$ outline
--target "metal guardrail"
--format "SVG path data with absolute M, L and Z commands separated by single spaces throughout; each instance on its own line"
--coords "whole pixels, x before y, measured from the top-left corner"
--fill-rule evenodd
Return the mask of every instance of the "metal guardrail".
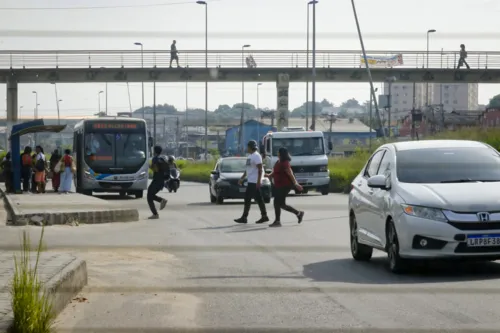
M 43 68 L 141 68 L 168 67 L 170 62 L 170 51 L 160 50 L 156 51 L 124 50 L 110 50 L 38 51 L 0 51 L 0 69 Z M 258 68 L 307 68 L 307 52 L 302 50 L 257 50 L 243 53 L 239 50 L 208 50 L 208 67 L 235 68 L 247 67 L 244 59 L 251 54 Z M 452 69 L 457 67 L 460 52 L 450 51 L 451 52 L 431 51 L 427 59 L 427 51 L 367 51 L 367 55 L 371 57 L 384 57 L 402 55 L 403 64 L 393 68 L 415 68 Z M 361 51 L 339 50 L 321 50 L 316 52 L 316 68 L 355 68 L 364 67 L 361 61 L 362 55 Z M 467 61 L 472 69 L 500 69 L 500 52 L 491 52 L 483 51 L 479 52 L 469 51 Z M 180 67 L 205 68 L 205 50 L 179 50 L 179 63 Z M 309 52 L 309 68 L 312 64 L 312 53 Z M 174 60 L 173 67 L 177 66 Z

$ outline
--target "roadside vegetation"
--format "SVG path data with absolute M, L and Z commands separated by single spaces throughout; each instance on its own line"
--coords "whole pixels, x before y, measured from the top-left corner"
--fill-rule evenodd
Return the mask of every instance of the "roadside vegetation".
M 14 255 L 14 274 L 11 285 L 11 303 L 14 320 L 12 328 L 12 333 L 47 333 L 51 332 L 54 324 L 55 318 L 50 298 L 44 288 L 43 284 L 38 275 L 38 267 L 40 256 L 43 250 L 42 241 L 43 241 L 44 229 L 42 228 L 40 238 L 36 249 L 32 249 L 29 235 L 27 231 L 23 231 L 22 237 L 20 254 Z M 33 259 L 33 251 L 36 256 Z
M 359 148 L 351 157 L 335 157 L 329 159 L 329 166 L 331 182 L 331 192 L 335 192 L 339 193 L 348 191 L 352 181 L 360 171 L 372 153 L 366 149 Z M 451 131 L 440 133 L 432 137 L 425 138 L 426 140 L 433 139 L 443 139 L 472 140 L 484 142 L 494 147 L 495 149 L 500 150 L 500 129 L 469 128 L 455 131 Z M 181 170 L 181 179 L 185 181 L 190 181 L 207 183 L 210 177 L 210 173 L 214 166 L 214 162 L 203 163 L 203 162 L 188 163 L 184 160 L 177 163 Z M 373 150 L 377 149 L 382 143 L 378 140 L 374 140 Z

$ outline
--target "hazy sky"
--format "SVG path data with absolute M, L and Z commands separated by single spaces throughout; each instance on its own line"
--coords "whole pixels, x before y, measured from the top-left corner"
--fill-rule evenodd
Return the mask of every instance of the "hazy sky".
M 133 42 L 143 42 L 145 49 L 168 50 L 172 39 L 177 39 L 180 53 L 184 49 L 204 49 L 204 8 L 193 1 L 171 0 L 2 0 L 0 4 L 0 47 L 4 50 L 37 49 L 137 49 Z M 465 43 L 469 51 L 500 51 L 500 22 L 498 18 L 500 11 L 500 2 L 495 0 L 430 0 L 408 1 L 386 0 L 356 0 L 362 31 L 365 35 L 365 45 L 368 50 L 426 50 L 426 30 L 435 28 L 438 32 L 431 36 L 430 50 L 458 50 L 459 43 Z M 251 44 L 253 49 L 306 49 L 306 20 L 307 0 L 209 0 L 209 49 L 240 49 L 242 44 Z M 317 40 L 317 49 L 360 50 L 350 0 L 320 0 L 317 6 L 317 33 L 332 33 Z M 96 112 L 98 107 L 98 92 L 104 89 L 104 84 L 59 84 L 58 91 L 63 115 L 86 116 Z M 19 89 L 19 105 L 24 115 L 31 114 L 36 102 L 32 90 L 38 91 L 41 116 L 56 115 L 54 86 L 49 84 L 21 85 Z M 369 88 L 366 84 L 317 84 L 317 100 L 326 98 L 338 104 L 353 97 L 363 101 L 369 99 Z M 213 84 L 209 85 L 209 108 L 213 109 L 220 104 L 233 104 L 241 101 L 241 84 Z M 159 83 L 157 87 L 157 104 L 168 103 L 185 110 L 185 84 Z M 108 107 L 110 113 L 130 110 L 126 84 L 108 84 Z M 265 83 L 260 88 L 260 107 L 276 108 L 275 83 Z M 189 88 L 189 108 L 204 108 L 204 84 L 192 83 Z M 305 83 L 293 83 L 290 90 L 290 107 L 294 108 L 305 101 Z M 500 85 L 480 85 L 479 102 L 484 104 L 494 95 L 500 93 Z M 141 107 L 141 84 L 130 83 L 132 109 Z M 256 83 L 248 83 L 246 87 L 246 101 L 256 104 Z M 152 84 L 145 84 L 146 105 L 152 105 Z M 228 38 L 210 37 L 210 32 L 240 34 L 240 36 Z M 36 33 L 44 30 L 60 32 L 51 37 L 36 37 Z M 5 84 L 0 90 L 1 110 L 5 110 Z M 9 37 L 9 30 L 25 31 L 24 37 Z M 75 37 L 70 31 L 86 31 L 86 37 Z M 108 7 L 123 6 L 115 8 L 59 9 L 70 7 Z M 42 8 L 38 10 L 10 9 L 6 8 Z M 104 95 L 101 96 L 101 108 L 105 105 Z M 262 33 L 256 38 L 251 35 L 256 32 Z M 389 34 L 392 38 L 380 38 Z M 156 32 L 153 38 L 149 32 Z

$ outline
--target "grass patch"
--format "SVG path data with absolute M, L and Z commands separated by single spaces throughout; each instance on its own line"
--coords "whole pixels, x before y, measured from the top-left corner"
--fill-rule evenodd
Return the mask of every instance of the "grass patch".
M 22 236 L 21 252 L 19 256 L 14 255 L 14 261 L 15 269 L 11 287 L 12 305 L 14 320 L 12 328 L 12 332 L 17 333 L 47 333 L 51 332 L 56 317 L 53 311 L 51 301 L 38 276 L 38 267 L 40 256 L 42 252 L 42 244 L 44 232 L 44 227 L 42 229 L 36 252 L 36 256 L 34 266 L 31 265 L 32 252 L 29 234 L 24 230 Z

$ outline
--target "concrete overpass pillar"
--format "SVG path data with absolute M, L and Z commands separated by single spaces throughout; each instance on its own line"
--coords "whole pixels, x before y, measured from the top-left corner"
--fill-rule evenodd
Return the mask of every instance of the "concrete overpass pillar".
M 11 150 L 10 144 L 8 142 L 8 138 L 10 135 L 13 126 L 18 120 L 18 84 L 16 80 L 10 77 L 7 82 L 7 115 L 6 128 L 6 142 L 5 144 L 6 150 Z M 17 151 L 16 155 L 19 153 Z
M 277 127 L 278 131 L 282 131 L 284 127 L 288 127 L 289 121 L 289 102 L 288 98 L 289 94 L 289 75 L 285 73 L 280 73 L 282 74 L 278 74 L 277 83 L 277 113 L 276 117 L 277 121 Z

